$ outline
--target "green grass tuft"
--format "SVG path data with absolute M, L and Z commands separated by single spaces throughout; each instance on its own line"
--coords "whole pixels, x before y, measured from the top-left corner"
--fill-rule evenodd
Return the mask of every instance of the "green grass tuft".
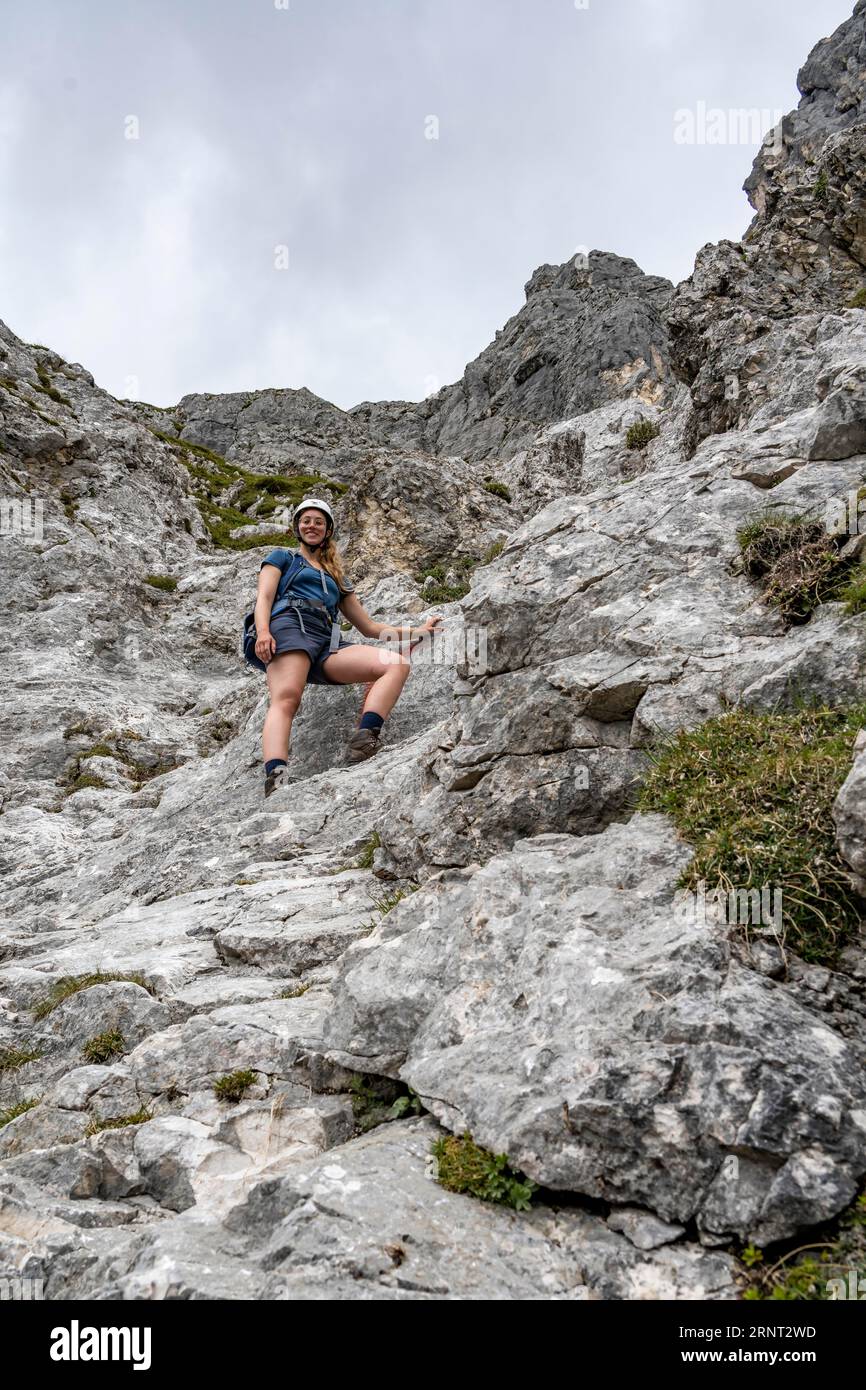
M 5 1109 L 0 1109 L 0 1128 L 9 1123 L 20 1115 L 25 1113 L 39 1104 L 39 1098 L 29 1098 L 17 1102 Z
M 626 433 L 626 446 L 631 450 L 645 448 L 651 440 L 657 437 L 660 432 L 658 424 L 646 419 L 642 419 L 630 425 Z
M 681 731 L 650 753 L 654 763 L 639 796 L 639 810 L 669 814 L 696 855 L 679 880 L 680 887 L 694 891 L 700 882 L 725 891 L 769 888 L 781 892 L 783 937 L 787 946 L 805 960 L 831 966 L 841 946 L 860 923 L 863 902 L 853 890 L 835 842 L 831 806 L 851 766 L 855 736 L 866 721 L 866 702 L 847 709 L 815 707 L 768 715 L 737 708 L 692 730 Z
M 105 1064 L 123 1053 L 125 1042 L 123 1037 L 118 1030 L 108 1030 L 88 1040 L 84 1045 L 82 1054 L 86 1062 L 93 1064 Z
M 358 859 L 325 871 L 329 874 L 338 874 L 353 869 L 359 869 L 371 870 L 376 849 L 380 847 L 381 843 L 379 833 L 375 830 L 368 840 L 363 844 Z
M 68 397 L 64 395 L 53 386 L 50 376 L 46 368 L 39 364 L 36 369 L 40 384 L 39 386 L 33 386 L 32 389 L 41 392 L 56 402 L 62 403 L 71 408 L 72 403 Z
M 495 1155 L 477 1145 L 466 1132 L 462 1137 L 451 1135 L 439 1139 L 434 1143 L 432 1152 L 437 1164 L 437 1180 L 445 1190 L 472 1196 L 481 1200 L 509 1206 L 518 1211 L 528 1210 L 537 1185 L 522 1175 L 514 1173 L 508 1165 L 507 1154 Z
M 97 756 L 108 757 L 115 756 L 114 750 L 106 743 L 100 742 L 78 755 L 79 761 Z
M 511 501 L 511 496 L 509 488 L 504 484 L 494 480 L 483 483 L 486 491 L 509 502 Z
M 153 1118 L 153 1114 L 147 1108 L 143 1107 L 136 1112 L 122 1116 L 109 1119 L 92 1119 L 85 1131 L 85 1137 L 90 1136 L 105 1130 L 117 1129 L 148 1122 Z
M 848 615 L 855 615 L 866 612 L 866 564 L 862 564 L 851 573 L 845 586 L 840 589 L 838 596 L 845 606 L 845 610 Z
M 173 592 L 178 587 L 178 580 L 172 576 L 155 574 L 150 574 L 144 577 L 144 582 L 153 587 L 164 591 Z
M 489 545 L 480 562 L 483 566 L 490 563 L 502 552 L 505 543 L 503 539 L 497 539 Z
M 218 1078 L 214 1083 L 213 1090 L 218 1100 L 237 1102 L 242 1098 L 248 1088 L 256 1083 L 256 1073 L 248 1069 L 242 1069 Z
M 80 774 L 73 779 L 68 785 L 66 794 L 71 795 L 83 789 L 89 788 L 104 789 L 108 788 L 108 783 L 102 778 L 94 774 Z
M 378 919 L 374 918 L 367 923 L 364 935 L 369 935 L 380 923 L 383 918 L 401 901 L 419 888 L 420 884 L 415 884 L 407 888 L 401 888 L 374 900 L 374 907 L 380 915 Z
M 855 562 L 841 559 L 839 539 L 826 533 L 821 521 L 800 513 L 787 513 L 771 508 L 763 508 L 736 531 L 745 573 L 762 584 L 764 602 L 778 609 L 787 622 L 803 623 L 820 603 L 840 598 Z
M 374 831 L 370 838 L 364 844 L 358 858 L 350 867 L 371 870 L 373 863 L 376 849 L 380 847 L 381 841 L 378 831 Z
M 0 1074 L 12 1071 L 38 1058 L 43 1055 L 40 1050 L 21 1049 L 16 1047 L 0 1049 Z

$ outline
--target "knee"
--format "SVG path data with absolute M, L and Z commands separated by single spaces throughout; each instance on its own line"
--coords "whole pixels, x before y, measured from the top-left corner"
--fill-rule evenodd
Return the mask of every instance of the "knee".
M 387 674 L 391 676 L 393 680 L 402 684 L 408 677 L 411 671 L 411 663 L 407 660 L 392 659 L 388 660 L 386 664 L 379 668 L 378 674 Z
M 296 689 L 282 690 L 277 694 L 271 697 L 271 705 L 279 709 L 282 713 L 293 716 L 298 710 L 301 700 L 302 692 Z

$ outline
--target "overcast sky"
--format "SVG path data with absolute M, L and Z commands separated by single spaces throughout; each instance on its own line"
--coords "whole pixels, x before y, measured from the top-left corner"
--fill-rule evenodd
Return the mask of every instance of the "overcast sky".
M 188 392 L 306 386 L 345 409 L 365 399 L 417 399 L 455 379 L 524 301 L 523 285 L 538 264 L 562 262 L 582 246 L 614 251 L 676 281 L 688 275 L 701 244 L 743 234 L 753 214 L 741 189 L 758 143 L 682 144 L 674 140 L 676 111 L 709 108 L 786 111 L 797 105 L 796 74 L 814 44 L 850 16 L 854 0 L 590 0 L 455 0 L 43 0 L 37 5 L 4 1 L 0 58 L 0 316 L 17 334 L 83 363 L 110 392 L 168 406 Z

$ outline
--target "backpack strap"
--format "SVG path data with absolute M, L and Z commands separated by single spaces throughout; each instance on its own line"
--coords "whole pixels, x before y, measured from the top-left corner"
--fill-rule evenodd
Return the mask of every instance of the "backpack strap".
M 272 617 L 286 609 L 289 605 L 288 595 L 291 590 L 294 579 L 305 565 L 304 557 L 298 552 L 287 551 L 281 570 L 281 575 L 270 616 Z
M 287 551 L 287 557 L 283 563 L 281 576 L 274 602 L 271 609 L 270 618 L 294 605 L 290 593 L 294 580 L 307 563 L 302 555 L 298 552 Z M 323 593 L 323 607 L 331 619 L 330 653 L 338 649 L 340 640 L 339 597 L 337 607 L 332 610 L 328 594 L 325 571 L 319 570 Z

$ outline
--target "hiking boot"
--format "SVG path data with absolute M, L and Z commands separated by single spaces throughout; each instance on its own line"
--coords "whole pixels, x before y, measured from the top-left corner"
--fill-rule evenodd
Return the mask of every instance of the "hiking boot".
M 379 733 L 369 728 L 359 728 L 354 731 L 347 742 L 347 761 L 351 763 L 359 762 L 373 756 L 379 748 Z
M 267 799 L 273 792 L 288 785 L 288 771 L 287 766 L 283 765 L 277 767 L 270 773 L 265 776 L 265 783 L 264 794 Z

